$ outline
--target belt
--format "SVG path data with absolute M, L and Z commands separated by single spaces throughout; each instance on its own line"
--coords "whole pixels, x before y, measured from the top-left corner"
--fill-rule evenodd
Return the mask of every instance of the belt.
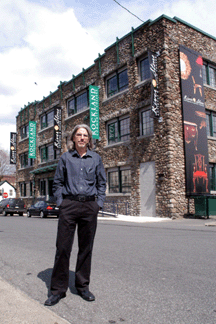
M 96 196 L 95 195 L 91 196 L 79 195 L 63 195 L 63 198 L 66 199 L 78 201 L 82 202 L 89 201 L 94 201 L 96 200 Z

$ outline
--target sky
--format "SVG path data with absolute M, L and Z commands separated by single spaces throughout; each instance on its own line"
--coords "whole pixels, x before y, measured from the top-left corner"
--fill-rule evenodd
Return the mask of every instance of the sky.
M 103 54 L 105 49 L 116 41 L 116 37 L 120 38 L 131 31 L 132 27 L 137 27 L 149 19 L 153 20 L 164 14 L 172 18 L 176 16 L 197 27 L 215 37 L 216 37 L 216 23 L 215 19 L 216 5 L 216 0 L 157 0 L 153 1 L 143 0 L 118 0 L 119 3 L 141 19 L 140 20 L 121 7 L 113 0 L 106 1 L 102 0 L 25 0 L 0 0 L 0 7 L 1 16 L 0 21 L 0 148 L 9 151 L 10 132 L 16 132 L 16 117 L 21 108 L 36 100 L 40 101 L 50 93 L 56 90 L 61 81 L 67 81 L 81 72 L 83 68 L 87 68 L 93 64 L 99 53 Z

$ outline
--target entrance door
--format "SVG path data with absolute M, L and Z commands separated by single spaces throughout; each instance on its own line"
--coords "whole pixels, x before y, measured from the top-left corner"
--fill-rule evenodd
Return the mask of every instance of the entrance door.
M 141 201 L 141 216 L 156 216 L 156 212 L 155 185 L 155 162 L 146 162 L 140 164 L 140 181 Z

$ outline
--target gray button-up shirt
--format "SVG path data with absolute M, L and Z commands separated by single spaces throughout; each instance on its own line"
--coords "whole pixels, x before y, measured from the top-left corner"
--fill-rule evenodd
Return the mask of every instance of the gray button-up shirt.
M 76 150 L 63 153 L 59 160 L 58 164 L 54 178 L 53 185 L 53 191 L 54 195 L 57 199 L 57 205 L 59 206 L 63 199 L 63 195 L 84 195 L 88 196 L 97 195 L 97 203 L 101 208 L 105 199 L 106 181 L 106 176 L 102 161 L 100 156 L 95 152 L 91 151 L 88 149 L 86 154 L 82 158 Z

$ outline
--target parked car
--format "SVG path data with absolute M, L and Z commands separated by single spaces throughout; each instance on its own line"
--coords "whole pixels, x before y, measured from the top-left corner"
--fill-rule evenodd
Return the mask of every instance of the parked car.
M 49 215 L 56 215 L 58 218 L 59 214 L 59 209 L 55 203 L 47 201 L 37 201 L 37 202 L 27 209 L 27 217 L 35 216 L 39 216 L 42 218 L 44 218 L 48 216 Z
M 8 216 L 6 215 L 9 214 L 12 216 L 14 215 L 12 214 L 18 214 L 21 216 L 23 216 L 23 213 L 26 213 L 26 209 L 25 207 L 24 200 L 20 198 L 5 198 L 7 199 L 3 199 L 0 203 L 0 213 L 4 215 L 4 216 Z

